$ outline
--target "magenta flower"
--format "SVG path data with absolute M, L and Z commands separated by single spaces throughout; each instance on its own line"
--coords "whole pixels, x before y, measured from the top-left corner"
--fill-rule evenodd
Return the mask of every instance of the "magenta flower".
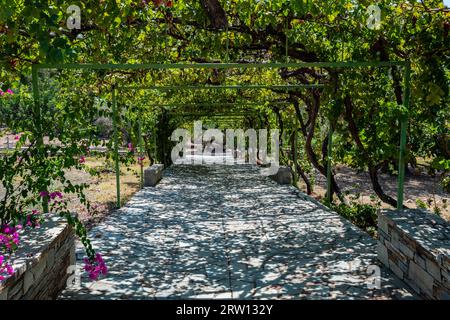
M 7 276 L 9 276 L 13 275 L 14 271 L 14 270 L 11 265 L 7 263 L 5 257 L 2 255 L 0 255 L 0 281 L 1 281 L 5 280 Z
M 107 267 L 103 259 L 99 253 L 97 253 L 92 261 L 90 259 L 86 258 L 83 260 L 85 264 L 84 270 L 89 273 L 89 278 L 94 281 L 98 279 L 100 275 L 106 275 L 108 271 Z
M 84 156 L 81 156 L 79 159 L 79 163 L 81 164 L 85 163 L 86 160 Z
M 30 215 L 27 215 L 26 218 L 26 226 L 31 227 L 33 226 L 33 223 L 32 223 Z
M 0 96 L 4 96 L 5 94 L 14 95 L 14 93 L 11 89 L 7 89 L 6 92 L 3 92 L 0 88 Z
M 132 143 L 128 143 L 128 151 L 131 152 L 133 151 L 133 147 Z
M 37 210 L 32 210 L 30 214 L 23 216 L 23 220 L 16 225 L 6 224 L 0 225 L 0 281 L 4 280 L 9 276 L 14 275 L 14 270 L 11 264 L 7 263 L 5 256 L 2 254 L 7 253 L 11 254 L 17 249 L 20 243 L 20 236 L 19 231 L 24 229 L 22 226 L 27 227 L 33 227 L 31 228 L 39 227 L 40 212 Z
M 61 199 L 63 198 L 63 194 L 61 192 L 57 191 L 49 193 L 50 192 L 45 191 L 41 191 L 40 194 L 41 198 L 48 197 L 48 202 L 52 201 L 52 200 L 56 203 L 58 202 L 54 200 L 57 198 Z
M 17 231 L 18 229 L 15 227 L 9 225 L 5 225 L 0 228 L 0 252 L 12 252 L 16 249 L 20 242 L 19 235 Z
M 41 191 L 40 193 L 40 197 L 42 197 L 43 198 L 48 196 L 49 194 L 49 192 L 45 191 Z
M 56 198 L 62 199 L 63 196 L 61 192 L 57 191 L 55 192 L 50 193 L 50 199 L 52 199 L 52 200 Z

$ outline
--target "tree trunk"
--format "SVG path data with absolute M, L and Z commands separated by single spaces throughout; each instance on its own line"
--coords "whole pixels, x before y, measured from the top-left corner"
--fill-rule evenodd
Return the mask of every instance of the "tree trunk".
M 385 194 L 380 184 L 379 185 L 378 174 L 378 166 L 371 166 L 373 165 L 369 166 L 369 173 L 373 188 L 373 189 L 379 198 L 384 202 L 396 208 L 397 206 L 397 201 L 391 197 Z
M 273 107 L 273 110 L 276 115 L 278 124 L 279 126 L 279 138 L 280 146 L 284 145 L 283 144 L 282 137 L 283 137 L 284 129 L 284 125 L 282 117 L 280 111 L 278 107 Z
M 311 183 L 309 179 L 300 165 L 298 161 L 297 156 L 298 155 L 294 155 L 295 150 L 297 149 L 293 146 L 296 140 L 294 135 L 298 134 L 297 130 L 296 128 L 291 136 L 291 148 L 293 153 L 293 160 L 296 170 L 299 174 L 304 182 L 305 182 L 307 190 L 307 194 L 310 195 L 312 194 L 312 188 Z M 297 161 L 294 162 L 294 159 L 297 159 Z
M 150 161 L 150 166 L 154 164 L 155 160 L 152 157 L 151 153 L 151 149 L 149 145 L 149 140 L 148 142 L 149 137 L 146 135 L 143 136 L 144 143 L 144 147 L 146 151 L 146 153 Z
M 308 158 L 313 165 L 323 176 L 327 177 L 327 172 L 325 167 L 320 164 L 314 151 L 312 147 L 312 141 L 314 134 L 315 127 L 316 121 L 318 115 L 320 102 L 320 98 L 319 93 L 315 92 L 314 91 L 313 96 L 314 105 L 310 107 L 310 113 L 308 121 L 310 125 L 307 131 L 306 139 L 305 148 Z M 346 202 L 345 201 L 344 197 L 337 183 L 333 174 L 331 176 L 332 192 L 334 192 L 342 202 Z
M 347 120 L 349 130 L 358 148 L 361 152 L 368 165 L 368 171 L 372 184 L 373 189 L 379 198 L 384 202 L 394 207 L 397 207 L 397 200 L 396 200 L 385 193 L 379 183 L 378 176 L 378 170 L 383 162 L 378 165 L 374 165 L 373 161 L 362 143 L 359 136 L 359 132 L 355 122 L 353 118 L 353 106 L 352 101 L 350 96 L 346 96 L 344 100 L 345 108 L 345 116 Z
M 200 0 L 201 3 L 203 8 L 211 23 L 211 27 L 219 29 L 224 29 L 228 24 L 226 13 L 218 0 Z

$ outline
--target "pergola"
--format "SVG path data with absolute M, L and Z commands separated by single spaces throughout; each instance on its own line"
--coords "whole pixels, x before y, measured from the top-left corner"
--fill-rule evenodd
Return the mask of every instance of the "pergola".
M 268 63 L 195 63 L 139 64 L 79 64 L 75 63 L 63 64 L 36 64 L 32 66 L 32 82 L 35 111 L 37 116 L 36 123 L 40 135 L 37 140 L 37 145 L 43 145 L 43 133 L 40 116 L 40 95 L 38 83 L 39 70 L 53 69 L 116 70 L 165 70 L 188 69 L 256 69 L 309 68 L 349 69 L 362 68 L 385 67 L 399 66 L 404 68 L 404 98 L 403 103 L 405 112 L 400 116 L 401 132 L 400 136 L 399 167 L 397 197 L 398 209 L 403 209 L 406 146 L 408 114 L 411 91 L 411 71 L 410 62 L 406 61 L 380 62 L 304 62 Z M 297 90 L 301 88 L 311 89 L 316 88 L 323 88 L 324 84 L 298 85 L 291 85 L 239 84 L 233 85 L 213 86 L 209 85 L 157 86 L 125 87 L 129 89 L 144 90 L 160 90 L 164 91 L 177 90 L 198 90 L 213 89 L 217 90 L 238 89 L 258 89 Z M 328 139 L 327 180 L 327 194 L 330 201 L 332 196 L 331 171 L 332 130 L 330 130 Z M 116 172 L 117 194 L 118 206 L 120 206 L 120 185 L 117 129 L 115 127 L 114 140 L 114 145 Z M 117 121 L 117 87 L 113 84 L 112 91 L 112 104 L 114 121 Z M 44 211 L 48 211 L 48 204 L 44 201 Z

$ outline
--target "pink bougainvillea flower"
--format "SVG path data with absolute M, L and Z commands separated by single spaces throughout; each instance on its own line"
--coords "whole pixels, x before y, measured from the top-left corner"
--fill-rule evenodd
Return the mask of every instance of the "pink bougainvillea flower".
M 40 196 L 44 198 L 45 197 L 49 197 L 49 203 L 50 201 L 51 200 L 55 200 L 57 198 L 61 199 L 63 198 L 63 194 L 61 192 L 57 191 L 49 193 L 50 192 L 45 191 L 41 191 L 40 194 Z
M 5 92 L 0 89 L 0 96 L 3 96 L 7 94 L 12 95 L 14 95 L 14 93 L 11 89 L 7 89 L 6 92 Z
M 0 252 L 12 252 L 16 249 L 20 242 L 20 238 L 16 227 L 8 225 L 3 225 L 0 229 Z
M 20 242 L 18 233 L 16 232 L 14 232 L 12 236 L 13 236 L 13 237 L 12 241 L 17 245 L 19 245 Z
M 26 218 L 26 226 L 31 227 L 33 226 L 33 223 L 32 223 L 30 215 L 27 215 Z
M 11 265 L 7 264 L 6 263 L 6 267 L 8 275 L 9 275 L 11 276 L 14 272 L 14 270 Z
M 84 156 L 81 156 L 79 159 L 79 163 L 82 164 L 86 162 L 86 160 Z
M 55 197 L 62 199 L 63 196 L 61 192 L 57 191 L 58 192 L 54 192 L 50 194 L 50 197 L 53 199 L 57 198 Z
M 138 157 L 138 164 L 142 165 L 144 160 L 145 160 L 145 157 Z
M 7 263 L 5 257 L 2 255 L 0 255 L 0 281 L 1 281 L 5 280 L 7 276 L 9 276 L 13 275 L 14 271 L 13 267 L 11 265 Z
M 41 191 L 40 194 L 41 197 L 43 198 L 48 196 L 49 194 L 49 192 L 45 191 Z
M 14 138 L 15 141 L 16 139 L 16 141 L 20 139 L 20 136 L 16 135 Z
M 99 253 L 97 253 L 94 258 L 93 260 L 86 258 L 83 260 L 85 264 L 84 270 L 89 273 L 89 278 L 94 281 L 98 279 L 100 275 L 105 275 L 109 272 L 108 271 L 107 267 L 102 257 Z
M 133 151 L 133 147 L 132 143 L 128 143 L 128 151 L 131 152 Z

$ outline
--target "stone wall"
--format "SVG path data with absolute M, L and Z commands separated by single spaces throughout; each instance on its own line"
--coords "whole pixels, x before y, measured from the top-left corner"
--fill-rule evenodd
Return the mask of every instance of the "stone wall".
M 153 187 L 157 185 L 158 183 L 162 178 L 163 171 L 164 169 L 164 165 L 162 164 L 154 164 L 144 170 L 144 186 L 147 187 Z
M 402 280 L 406 283 L 420 296 L 426 299 L 450 300 L 450 224 L 438 216 L 419 209 L 413 210 L 381 210 L 378 217 L 378 259 Z
M 274 175 L 269 176 L 270 178 L 280 184 L 284 185 L 288 185 L 292 184 L 292 171 L 290 167 L 284 166 L 280 166 L 276 174 Z
M 0 283 L 0 300 L 37 299 L 42 300 L 55 299 L 58 295 L 65 287 L 69 275 L 67 272 L 68 267 L 75 264 L 75 238 L 73 230 L 62 218 L 54 217 L 40 228 L 32 230 L 22 236 L 20 248 L 14 255 L 12 259 L 15 274 Z

